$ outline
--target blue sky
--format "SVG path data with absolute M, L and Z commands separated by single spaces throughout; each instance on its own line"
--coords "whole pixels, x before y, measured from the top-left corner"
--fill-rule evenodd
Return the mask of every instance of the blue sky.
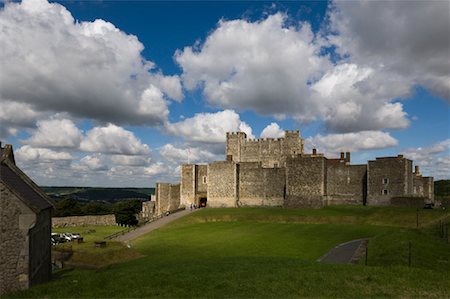
M 284 130 L 300 129 L 308 151 L 314 146 L 331 158 L 344 150 L 352 151 L 352 163 L 362 163 L 379 156 L 404 154 L 421 166 L 423 174 L 449 179 L 450 159 L 450 78 L 449 3 L 444 1 L 385 2 L 381 1 L 311 1 L 266 2 L 260 1 L 176 1 L 60 1 L 29 0 L 22 2 L 5 2 L 0 9 L 0 37 L 5 48 L 0 54 L 0 139 L 14 145 L 17 163 L 41 185 L 126 186 L 153 186 L 156 181 L 176 182 L 179 178 L 179 165 L 188 161 L 201 163 L 224 159 L 225 132 L 243 130 L 251 137 L 281 137 Z

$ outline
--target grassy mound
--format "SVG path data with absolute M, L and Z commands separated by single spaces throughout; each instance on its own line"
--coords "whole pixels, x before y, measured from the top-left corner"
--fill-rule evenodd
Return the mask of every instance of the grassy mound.
M 144 257 L 94 271 L 78 269 L 60 272 L 52 283 L 34 287 L 29 290 L 15 293 L 10 297 L 43 297 L 50 298 L 73 297 L 125 297 L 129 298 L 158 297 L 208 297 L 212 298 L 301 297 L 450 297 L 450 245 L 438 239 L 431 228 L 433 223 L 448 216 L 448 212 L 420 210 L 421 229 L 416 229 L 416 210 L 398 208 L 332 207 L 318 210 L 262 208 L 224 209 L 205 209 L 192 214 L 132 242 L 132 247 Z M 317 259 L 337 244 L 358 238 L 370 238 L 368 265 L 336 265 L 317 263 Z M 408 267 L 408 242 L 412 242 L 412 266 Z

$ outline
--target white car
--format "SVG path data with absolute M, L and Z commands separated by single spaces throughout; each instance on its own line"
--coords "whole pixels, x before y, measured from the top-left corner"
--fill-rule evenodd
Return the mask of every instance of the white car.
M 61 234 L 61 237 L 65 238 L 66 240 L 70 241 L 80 238 L 80 235 L 79 234 L 69 233 L 65 233 Z

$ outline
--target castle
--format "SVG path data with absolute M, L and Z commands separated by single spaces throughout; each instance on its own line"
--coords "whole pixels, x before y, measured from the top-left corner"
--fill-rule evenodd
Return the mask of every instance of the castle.
M 195 204 L 202 207 L 278 206 L 289 207 L 322 207 L 328 205 L 350 204 L 363 205 L 388 205 L 399 199 L 408 200 L 418 199 L 423 202 L 434 202 L 433 178 L 422 176 L 417 165 L 413 173 L 413 162 L 402 155 L 394 157 L 382 157 L 361 165 L 350 165 L 350 152 L 341 153 L 339 158 L 328 158 L 314 149 L 308 154 L 304 152 L 304 140 L 300 135 L 300 131 L 285 131 L 284 138 L 247 139 L 245 132 L 236 132 L 226 133 L 226 160 L 213 162 L 207 165 L 185 164 L 181 166 L 181 184 L 156 183 L 155 215 L 158 215 Z

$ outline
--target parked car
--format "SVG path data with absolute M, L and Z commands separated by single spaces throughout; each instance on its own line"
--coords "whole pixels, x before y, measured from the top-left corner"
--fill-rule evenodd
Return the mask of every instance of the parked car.
M 64 238 L 60 235 L 62 234 L 56 233 L 52 233 L 51 236 L 51 241 L 52 245 L 56 245 L 57 244 L 66 242 L 66 238 Z
M 72 241 L 81 237 L 80 234 L 74 233 L 65 233 L 61 234 L 63 238 L 64 238 L 68 241 Z

